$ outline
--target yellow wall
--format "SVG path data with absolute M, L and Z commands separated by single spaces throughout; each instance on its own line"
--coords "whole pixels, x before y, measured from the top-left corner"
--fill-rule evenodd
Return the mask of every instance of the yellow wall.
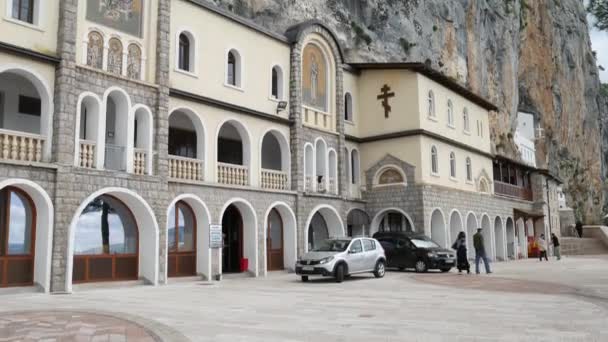
M 49 94 L 52 98 L 54 93 L 55 65 L 47 63 L 39 62 L 10 54 L 0 53 L 0 69 L 5 69 L 5 66 L 10 65 L 28 70 L 36 74 L 49 90 Z
M 352 97 L 353 113 L 352 121 L 344 121 L 345 133 L 347 135 L 355 136 L 359 136 L 359 125 L 361 118 L 361 113 L 359 109 L 360 92 L 359 89 L 359 80 L 358 75 L 344 70 L 343 77 L 343 86 L 344 94 L 350 93 Z M 344 113 L 341 113 L 341 116 L 344 117 Z
M 426 77 L 418 73 L 417 77 L 418 81 L 420 128 L 433 132 L 476 148 L 488 153 L 491 152 L 491 147 L 489 123 L 488 111 L 479 106 L 449 89 Z M 435 118 L 429 118 L 428 113 L 428 96 L 429 90 L 433 90 L 435 101 Z M 454 111 L 454 127 L 448 126 L 448 100 L 452 100 Z M 464 130 L 463 111 L 466 106 L 469 114 L 470 130 L 467 134 Z M 477 121 L 482 121 L 483 131 L 483 137 L 479 136 L 477 130 Z
M 277 101 L 270 98 L 271 92 L 271 70 L 274 65 L 279 65 L 283 73 L 283 89 L 284 99 L 288 100 L 290 64 L 290 48 L 287 44 L 268 37 L 198 6 L 180 0 L 172 2 L 170 66 L 171 70 L 171 87 L 270 114 L 276 114 Z M 178 33 L 185 29 L 195 36 L 196 53 L 194 74 L 177 71 L 176 62 L 176 45 Z M 242 88 L 238 89 L 225 85 L 226 75 L 226 60 L 228 52 L 232 47 L 240 53 L 242 60 Z M 283 111 L 279 116 L 288 117 L 288 111 Z
M 11 9 L 8 8 L 9 0 L 0 0 L 0 10 L 3 18 L 0 22 L 1 41 L 11 44 L 35 51 L 41 53 L 51 55 L 56 55 L 57 38 L 59 11 L 59 1 L 55 0 L 39 0 L 41 5 L 38 25 L 33 25 L 12 18 Z
M 418 88 L 416 84 L 416 74 L 410 71 L 404 70 L 363 70 L 359 79 L 359 96 L 357 101 L 358 105 L 359 120 L 357 121 L 359 128 L 359 133 L 361 137 L 378 135 L 407 130 L 415 129 L 419 127 L 418 102 Z M 381 103 L 382 101 L 377 99 L 381 89 L 385 84 L 389 85 L 391 91 L 395 93 L 395 97 L 389 99 L 389 103 L 392 108 L 388 118 L 385 118 L 385 113 Z
M 366 184 L 365 172 L 388 154 L 389 154 L 410 164 L 416 166 L 415 178 L 419 183 L 422 175 L 419 165 L 421 156 L 420 154 L 421 144 L 421 140 L 419 136 L 412 136 L 400 138 L 360 144 L 359 147 L 361 159 L 362 184 Z M 407 182 L 411 184 L 412 180 L 408 179 Z

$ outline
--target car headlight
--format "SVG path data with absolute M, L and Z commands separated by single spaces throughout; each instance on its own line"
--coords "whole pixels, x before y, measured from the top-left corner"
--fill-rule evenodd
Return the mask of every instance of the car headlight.
M 433 252 L 429 252 L 428 254 L 427 252 L 428 257 L 433 258 L 437 257 L 437 254 Z
M 329 257 L 324 258 L 319 261 L 319 264 L 324 264 L 329 262 L 333 260 L 334 258 L 333 256 L 329 256 Z

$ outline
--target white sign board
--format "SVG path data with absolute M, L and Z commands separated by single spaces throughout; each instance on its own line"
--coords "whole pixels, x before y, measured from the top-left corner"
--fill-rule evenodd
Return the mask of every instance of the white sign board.
M 223 241 L 222 226 L 220 225 L 210 225 L 210 245 L 209 243 L 210 248 L 222 248 L 223 246 Z

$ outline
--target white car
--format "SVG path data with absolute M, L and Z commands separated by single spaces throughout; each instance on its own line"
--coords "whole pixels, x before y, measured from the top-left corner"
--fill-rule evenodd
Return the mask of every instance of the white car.
M 342 282 L 346 276 L 359 273 L 373 273 L 376 278 L 382 278 L 385 274 L 386 258 L 384 250 L 379 242 L 372 238 L 360 237 L 362 238 L 346 238 L 328 239 L 323 241 L 311 251 L 303 255 L 296 263 L 296 273 L 305 282 L 309 280 L 309 276 L 334 276 L 337 282 Z

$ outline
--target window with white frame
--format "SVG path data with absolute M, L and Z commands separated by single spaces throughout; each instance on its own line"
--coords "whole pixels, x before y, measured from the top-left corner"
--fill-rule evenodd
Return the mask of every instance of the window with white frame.
M 456 153 L 452 152 L 450 154 L 450 177 L 455 178 L 456 176 L 456 159 L 455 154 Z
M 448 126 L 453 127 L 454 127 L 454 117 L 453 104 L 451 100 L 448 100 L 448 110 L 447 114 L 448 116 L 447 118 L 448 122 Z
M 466 162 L 466 178 L 468 182 L 472 181 L 472 165 L 470 157 L 467 157 Z
M 195 44 L 194 37 L 188 31 L 183 31 L 178 35 L 177 68 L 180 70 L 190 72 L 194 72 L 195 52 Z
M 346 94 L 345 92 L 344 113 L 344 120 L 352 122 L 353 120 L 353 105 L 352 96 L 348 91 Z
M 431 151 L 431 172 L 434 174 L 438 174 L 438 157 L 437 148 L 434 146 L 432 146 Z
M 40 5 L 38 0 L 8 0 L 7 4 L 9 7 L 10 15 L 13 19 L 17 20 L 34 25 L 38 25 L 38 14 Z
M 232 86 L 241 88 L 241 57 L 239 53 L 234 48 L 228 52 L 227 59 L 226 84 Z
M 435 116 L 435 103 L 434 94 L 432 90 L 431 89 L 428 93 L 428 104 L 427 102 L 428 110 L 428 116 L 434 118 Z
M 463 111 L 463 121 L 464 131 L 466 132 L 470 132 L 470 120 L 469 116 L 468 109 L 465 107 Z
M 283 99 L 283 73 L 281 68 L 277 64 L 272 68 L 271 75 L 271 98 L 278 100 Z

